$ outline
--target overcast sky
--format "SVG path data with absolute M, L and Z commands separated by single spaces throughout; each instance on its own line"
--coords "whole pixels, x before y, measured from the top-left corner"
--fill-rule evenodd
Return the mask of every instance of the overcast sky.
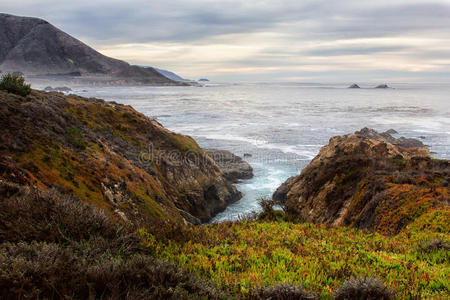
M 0 0 L 1 12 L 42 18 L 105 54 L 136 64 L 155 66 L 173 71 L 184 77 L 195 79 L 202 77 L 219 80 L 244 81 L 263 81 L 267 80 L 321 82 L 367 82 L 450 81 L 450 0 L 425 1 L 411 0 L 342 1 L 300 0 L 243 1 L 237 0 L 132 0 L 128 1 L 106 0 L 17 0 Z

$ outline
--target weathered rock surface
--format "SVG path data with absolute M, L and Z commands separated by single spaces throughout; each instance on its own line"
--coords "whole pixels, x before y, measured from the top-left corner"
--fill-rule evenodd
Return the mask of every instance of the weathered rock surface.
M 84 201 L 102 207 L 121 218 L 137 223 L 152 220 L 180 220 L 185 219 L 189 222 L 207 221 L 217 213 L 225 209 L 227 205 L 240 198 L 241 194 L 223 175 L 219 168 L 203 151 L 192 138 L 169 131 L 156 121 L 147 117 L 128 106 L 96 99 L 88 99 L 72 95 L 68 96 L 58 93 L 48 93 L 33 90 L 30 96 L 22 97 L 0 91 L 0 179 L 27 185 L 33 185 L 43 190 L 54 188 L 65 194 L 73 195 Z
M 38 18 L 22 17 L 0 13 L 0 69 L 4 72 L 20 72 L 26 75 L 34 75 L 33 80 L 37 80 L 36 76 L 43 81 L 42 76 L 48 76 L 49 80 L 57 80 L 57 78 L 80 83 L 123 84 L 175 85 L 189 85 L 185 83 L 181 83 L 167 78 L 152 68 L 143 68 L 136 66 L 131 66 L 123 61 L 105 56 L 78 40 L 55 27 L 46 21 Z
M 401 139 L 395 139 L 387 133 L 380 134 L 373 130 L 365 128 L 354 134 L 333 137 L 305 169 L 298 176 L 284 184 L 274 197 L 285 202 L 286 211 L 302 221 L 335 225 L 348 225 L 378 231 L 385 234 L 394 234 L 413 220 L 429 210 L 449 206 L 450 161 L 431 159 L 428 149 L 423 147 L 410 147 L 411 143 L 405 144 Z
M 230 152 L 225 150 L 211 149 L 204 149 L 205 153 L 216 163 L 223 173 L 226 178 L 231 181 L 236 183 L 243 179 L 251 179 L 253 176 L 253 168 L 239 156 L 237 156 Z

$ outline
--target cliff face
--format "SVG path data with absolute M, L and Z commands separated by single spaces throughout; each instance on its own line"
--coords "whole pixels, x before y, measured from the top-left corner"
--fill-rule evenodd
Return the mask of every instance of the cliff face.
M 387 234 L 394 234 L 410 222 L 422 215 L 436 208 L 448 209 L 450 172 L 450 162 L 431 158 L 427 149 L 423 147 L 409 147 L 413 141 L 405 139 L 395 139 L 387 133 L 379 134 L 372 130 L 366 128 L 354 134 L 333 137 L 298 177 L 291 178 L 273 197 L 285 202 L 286 211 L 303 221 L 336 225 L 347 225 L 374 230 Z
M 143 222 L 154 219 L 182 221 L 182 217 L 194 223 L 209 220 L 212 216 L 225 208 L 227 204 L 240 198 L 240 193 L 228 182 L 215 164 L 203 151 L 192 138 L 171 132 L 155 121 L 135 111 L 132 107 L 96 99 L 87 99 L 72 95 L 66 96 L 56 93 L 49 93 L 34 91 L 27 98 L 0 92 L 0 179 L 17 183 L 36 186 L 43 190 L 56 189 L 65 194 L 73 195 L 84 201 L 104 208 L 123 219 L 135 222 Z
M 105 56 L 78 40 L 55 27 L 46 21 L 37 18 L 21 17 L 5 14 L 0 14 L 0 69 L 4 72 L 21 72 L 27 75 L 43 75 L 57 77 L 67 76 L 67 80 L 75 81 L 86 84 L 90 81 L 101 83 L 134 84 L 179 85 L 181 84 L 164 76 L 152 68 L 143 68 L 136 66 L 131 66 L 126 62 Z

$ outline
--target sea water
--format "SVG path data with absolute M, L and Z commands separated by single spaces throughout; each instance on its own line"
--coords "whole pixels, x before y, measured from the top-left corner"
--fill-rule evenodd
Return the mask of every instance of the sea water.
M 243 198 L 229 207 L 214 218 L 214 222 L 232 219 L 250 212 L 259 210 L 258 199 L 262 197 L 270 197 L 277 187 L 289 177 L 298 174 L 314 157 L 322 146 L 327 144 L 330 137 L 350 133 L 365 127 L 373 128 L 380 132 L 393 128 L 399 132 L 398 136 L 418 138 L 428 145 L 435 158 L 450 159 L 450 87 L 437 84 L 397 84 L 389 89 L 374 89 L 369 83 L 360 89 L 347 89 L 345 84 L 295 84 L 265 83 L 245 84 L 211 83 L 201 87 L 129 87 L 85 88 L 74 91 L 82 96 L 97 97 L 133 106 L 137 110 L 157 120 L 170 130 L 192 136 L 202 147 L 224 149 L 245 157 L 254 169 L 254 178 L 237 184 L 238 189 L 243 193 Z

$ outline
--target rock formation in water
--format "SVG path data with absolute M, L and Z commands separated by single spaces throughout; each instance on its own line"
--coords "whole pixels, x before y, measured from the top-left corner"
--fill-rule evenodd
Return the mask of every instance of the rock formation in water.
M 386 89 L 390 87 L 386 84 L 381 84 L 379 85 L 374 88 L 381 89 Z
M 251 179 L 253 176 L 253 168 L 239 156 L 237 156 L 230 152 L 225 150 L 211 149 L 204 149 L 205 153 L 210 157 L 211 157 L 221 170 L 226 178 L 232 182 L 236 183 L 243 179 Z
M 274 194 L 274 199 L 284 202 L 286 211 L 300 221 L 338 225 L 347 225 L 374 230 L 386 234 L 396 234 L 410 222 L 433 209 L 448 206 L 450 191 L 450 161 L 431 159 L 428 149 L 419 141 L 413 142 L 409 139 L 395 139 L 387 133 L 378 133 L 371 129 L 365 128 L 354 134 L 332 137 L 328 143 L 302 172 L 299 176 L 290 179 Z
M 103 208 L 120 218 L 136 223 L 157 219 L 162 220 L 187 220 L 192 223 L 207 221 L 231 203 L 239 199 L 242 195 L 224 176 L 218 167 L 204 152 L 192 138 L 169 131 L 156 121 L 147 117 L 128 106 L 96 99 L 88 99 L 72 95 L 68 96 L 58 93 L 49 93 L 33 90 L 31 95 L 23 97 L 0 91 L 0 179 L 24 185 L 32 185 L 44 190 L 55 189 L 64 194 L 73 196 Z
M 36 18 L 22 17 L 5 14 L 0 14 L 0 71 L 5 72 L 19 72 L 36 80 L 46 78 L 56 80 L 65 80 L 78 83 L 115 84 L 179 85 L 187 85 L 182 83 L 167 78 L 152 68 L 144 68 L 130 65 L 126 62 L 105 56 L 78 40 L 55 27 L 46 21 Z
M 361 87 L 357 84 L 353 84 L 348 87 L 348 88 L 355 89 L 355 88 L 358 89 Z

